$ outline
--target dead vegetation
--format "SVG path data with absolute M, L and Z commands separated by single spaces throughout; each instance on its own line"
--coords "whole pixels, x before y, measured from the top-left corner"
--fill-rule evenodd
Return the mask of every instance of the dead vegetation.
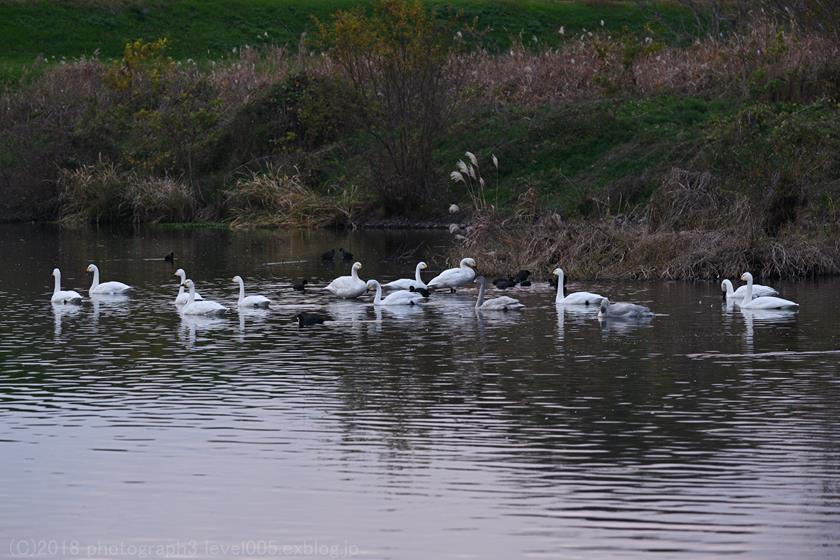
M 499 274 L 523 268 L 546 273 L 559 264 L 569 273 L 581 278 L 642 279 L 691 279 L 736 276 L 748 270 L 763 276 L 813 276 L 840 273 L 840 237 L 822 228 L 790 224 L 775 236 L 769 236 L 761 224 L 761 216 L 742 195 L 728 195 L 714 189 L 714 178 L 707 173 L 695 173 L 675 168 L 650 205 L 647 214 L 609 217 L 580 221 L 566 221 L 556 213 L 535 217 L 532 211 L 504 220 L 495 215 L 485 214 L 475 218 L 462 245 L 455 247 L 454 252 L 472 255 L 481 262 L 482 273 Z

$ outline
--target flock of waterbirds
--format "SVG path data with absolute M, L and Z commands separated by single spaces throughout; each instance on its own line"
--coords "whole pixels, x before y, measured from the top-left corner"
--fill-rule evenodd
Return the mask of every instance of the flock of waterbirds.
M 520 311 L 526 306 L 518 300 L 508 296 L 485 298 L 487 283 L 485 277 L 476 275 L 476 261 L 471 258 L 463 258 L 457 267 L 445 270 L 426 283 L 422 278 L 422 271 L 429 267 L 423 261 L 416 265 L 413 278 L 401 278 L 383 284 L 373 279 L 365 281 L 358 276 L 363 264 L 356 262 L 352 264 L 349 275 L 336 278 L 322 289 L 341 299 L 355 299 L 371 291 L 375 293 L 372 304 L 376 306 L 404 306 L 422 305 L 434 291 L 445 290 L 455 294 L 456 289 L 474 283 L 478 285 L 478 294 L 475 306 L 476 311 Z M 549 284 L 557 287 L 555 304 L 567 306 L 597 306 L 599 319 L 636 320 L 652 317 L 653 313 L 649 308 L 638 304 L 622 302 L 612 302 L 604 295 L 583 291 L 566 294 L 564 271 L 558 267 L 553 272 L 554 281 Z M 754 283 L 751 273 L 746 272 L 740 277 L 745 283 L 736 290 L 730 280 L 723 280 L 721 287 L 727 301 L 744 309 L 791 310 L 798 308 L 798 303 L 778 297 L 776 289 Z M 179 278 L 179 288 L 173 302 L 182 315 L 220 315 L 228 312 L 229 308 L 220 303 L 203 298 L 196 290 L 195 282 L 188 278 L 184 270 L 180 268 L 173 274 Z M 85 271 L 92 274 L 92 282 L 88 292 L 89 296 L 117 295 L 126 296 L 132 289 L 131 285 L 116 281 L 101 282 L 98 266 L 90 264 Z M 236 309 L 269 309 L 272 301 L 263 295 L 246 295 L 244 281 L 238 274 L 230 280 L 239 286 L 239 294 Z M 54 287 L 51 302 L 55 305 L 80 305 L 84 297 L 74 290 L 61 290 L 61 272 L 56 267 L 53 271 Z M 494 279 L 493 284 L 501 290 L 519 285 L 525 287 L 530 286 L 530 271 L 522 270 L 515 275 Z M 331 319 L 325 314 L 302 311 L 295 317 L 301 327 L 321 324 Z M 342 248 L 337 251 L 333 249 L 322 254 L 321 258 L 324 263 L 353 260 L 352 254 Z M 302 291 L 306 289 L 307 280 L 303 279 L 292 283 L 293 290 Z M 174 252 L 163 257 L 166 262 L 174 263 Z M 383 289 L 391 292 L 383 298 Z

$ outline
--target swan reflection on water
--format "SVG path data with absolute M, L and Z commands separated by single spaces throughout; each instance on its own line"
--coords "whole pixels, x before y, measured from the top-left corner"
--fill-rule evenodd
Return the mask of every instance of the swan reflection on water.
M 62 333 L 62 322 L 66 319 L 78 315 L 82 309 L 82 305 L 73 304 L 53 303 L 51 304 L 54 317 L 54 334 L 55 338 L 59 338 Z
M 577 326 L 581 326 L 593 320 L 597 315 L 599 307 L 595 305 L 566 305 L 562 303 L 555 303 L 557 322 L 556 340 L 563 342 L 565 334 L 565 326 L 566 320 Z
M 207 331 L 220 330 L 224 329 L 228 326 L 228 322 L 226 318 L 222 316 L 202 315 L 193 315 L 180 313 L 181 324 L 180 334 L 190 348 L 194 346 L 197 339 L 197 330 Z
M 334 322 L 349 323 L 352 325 L 356 325 L 367 320 L 367 312 L 369 305 L 362 302 L 346 301 L 337 301 L 330 303 L 327 307 L 327 313 L 332 316 Z
M 267 320 L 271 314 L 271 310 L 264 308 L 258 308 L 238 307 L 238 329 L 240 333 L 246 333 L 246 322 L 257 325 L 261 324 Z
M 623 334 L 629 334 L 633 332 L 652 327 L 653 315 L 649 316 L 641 316 L 633 318 L 626 318 L 598 317 L 598 321 L 601 327 L 602 332 L 605 336 L 610 333 Z
M 377 313 L 377 318 L 382 316 L 377 312 L 383 311 L 386 317 L 390 317 L 396 319 L 409 319 L 422 317 L 424 313 L 423 306 L 426 304 L 420 304 L 416 305 L 408 305 L 388 306 L 376 307 Z
M 797 316 L 796 310 L 763 309 L 748 309 L 740 308 L 740 313 L 744 320 L 744 339 L 748 353 L 754 353 L 755 325 L 771 325 L 775 327 L 782 325 L 795 323 Z
M 92 294 L 90 298 L 92 306 L 92 323 L 95 330 L 98 326 L 100 317 L 104 309 L 105 315 L 122 316 L 120 317 L 128 316 L 130 310 L 128 304 L 130 300 L 130 296 L 123 294 Z

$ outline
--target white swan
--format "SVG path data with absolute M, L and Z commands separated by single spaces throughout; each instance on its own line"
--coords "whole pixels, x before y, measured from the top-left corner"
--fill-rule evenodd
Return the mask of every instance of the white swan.
M 601 319 L 611 318 L 612 319 L 639 319 L 653 316 L 653 314 L 650 309 L 644 306 L 628 303 L 612 303 L 606 297 L 601 300 L 598 316 Z
M 378 281 L 372 279 L 367 281 L 366 286 L 366 290 L 375 289 L 376 292 L 373 303 L 374 306 L 409 305 L 419 305 L 424 299 L 422 295 L 418 293 L 404 290 L 400 290 L 392 293 L 382 300 L 382 287 Z
M 552 273 L 558 277 L 558 288 L 555 300 L 555 304 L 574 305 L 598 305 L 604 299 L 604 296 L 588 292 L 576 292 L 564 295 L 565 290 L 564 285 L 564 271 L 558 267 Z
M 415 274 L 415 279 L 400 279 L 384 284 L 383 288 L 390 290 L 408 290 L 412 287 L 419 288 L 427 288 L 427 285 L 422 281 L 421 274 L 421 270 L 428 268 L 425 262 L 420 262 L 416 265 Z
M 474 269 L 476 264 L 473 258 L 465 258 L 460 261 L 458 268 L 451 268 L 443 271 L 428 283 L 428 288 L 450 288 L 450 291 L 454 293 L 456 288 L 467 284 L 475 279 L 476 273 Z
M 195 300 L 195 286 L 193 280 L 187 279 L 184 283 L 184 287 L 188 289 L 189 293 L 189 300 L 181 309 L 181 313 L 187 315 L 212 315 L 223 314 L 227 312 L 227 308 L 216 302 L 207 300 Z
M 753 278 L 750 272 L 746 272 L 741 276 L 741 280 L 747 282 L 747 289 L 743 299 L 739 306 L 743 309 L 791 309 L 798 308 L 800 305 L 792 301 L 776 297 L 768 296 L 763 296 L 753 299 Z
M 246 297 L 245 295 L 244 280 L 238 275 L 232 278 L 232 282 L 238 283 L 239 287 L 238 307 L 263 308 L 268 308 L 270 304 L 270 300 L 262 295 L 251 295 Z
M 361 262 L 355 262 L 352 266 L 350 276 L 343 276 L 335 279 L 328 285 L 324 289 L 341 298 L 350 299 L 358 297 L 367 292 L 367 287 L 364 281 L 359 278 L 357 271 L 362 268 Z
M 130 286 L 121 282 L 112 281 L 101 283 L 99 281 L 99 270 L 97 266 L 93 264 L 91 264 L 87 267 L 86 272 L 93 273 L 93 277 L 91 285 L 89 289 L 89 294 L 123 294 L 129 291 L 131 288 Z
M 180 268 L 175 271 L 174 275 L 180 277 L 179 291 L 175 299 L 175 305 L 184 305 L 190 301 L 190 294 L 184 290 L 184 284 L 187 278 L 184 269 Z M 195 301 L 202 301 L 203 297 L 196 291 L 195 296 Z
M 747 291 L 747 285 L 742 285 L 736 290 L 733 289 L 733 285 L 731 281 L 727 279 L 724 279 L 721 284 L 721 290 L 725 293 L 727 300 L 733 299 L 736 300 L 743 300 Z M 758 284 L 754 284 L 752 297 L 773 296 L 779 293 L 771 287 Z
M 51 298 L 51 302 L 57 304 L 81 304 L 82 300 L 82 296 L 78 292 L 70 290 L 66 291 L 61 290 L 61 274 L 59 269 L 55 268 L 52 273 L 54 277 L 54 290 Z
M 519 310 L 525 307 L 521 302 L 513 298 L 506 296 L 502 296 L 489 299 L 485 301 L 484 297 L 486 281 L 483 276 L 476 279 L 475 282 L 479 284 L 479 291 L 477 300 L 475 306 L 476 310 L 500 311 Z

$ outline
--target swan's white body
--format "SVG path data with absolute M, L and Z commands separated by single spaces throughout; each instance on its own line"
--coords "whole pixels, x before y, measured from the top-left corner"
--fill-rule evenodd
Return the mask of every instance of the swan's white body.
M 335 279 L 328 285 L 324 289 L 341 298 L 350 299 L 358 297 L 367 292 L 367 287 L 364 281 L 359 278 L 357 271 L 362 268 L 362 264 L 356 261 L 352 266 L 350 276 L 343 276 Z
M 424 299 L 421 294 L 404 290 L 397 291 L 388 295 L 383 300 L 382 295 L 382 287 L 377 280 L 369 280 L 366 284 L 366 289 L 375 289 L 376 291 L 373 303 L 374 306 L 417 305 L 421 303 Z
M 487 311 L 498 311 L 519 310 L 525 307 L 521 302 L 513 298 L 506 296 L 502 296 L 485 300 L 484 299 L 485 287 L 486 281 L 484 277 L 479 277 L 476 281 L 479 285 L 479 291 L 477 300 L 475 306 L 476 310 Z
M 227 308 L 216 302 L 208 300 L 195 300 L 195 287 L 193 281 L 189 279 L 185 281 L 185 286 L 189 291 L 189 300 L 181 309 L 181 313 L 187 315 L 219 315 L 227 312 Z
M 238 283 L 239 287 L 239 291 L 238 306 L 241 308 L 268 308 L 270 304 L 270 300 L 262 295 L 255 295 L 245 296 L 244 282 L 242 278 L 238 275 L 232 278 L 233 283 Z
M 781 298 L 768 296 L 764 296 L 753 298 L 753 278 L 751 273 L 747 272 L 742 275 L 741 280 L 747 282 L 746 288 L 747 288 L 744 298 L 739 305 L 743 309 L 795 309 L 800 305 L 792 301 Z
M 99 281 L 99 270 L 97 266 L 91 263 L 86 270 L 93 273 L 92 283 L 89 289 L 89 294 L 126 294 L 132 287 L 121 282 L 112 281 L 101 283 Z
M 420 271 L 428 267 L 425 262 L 419 262 L 416 267 L 415 272 L 415 279 L 400 279 L 384 284 L 383 288 L 390 290 L 408 290 L 412 287 L 417 288 L 427 288 L 427 285 L 422 280 Z
M 611 303 L 608 298 L 602 298 L 598 315 L 599 318 L 624 319 L 637 319 L 651 317 L 653 314 L 649 308 L 640 305 L 628 303 Z
M 460 261 L 458 268 L 452 268 L 443 271 L 428 283 L 428 288 L 449 288 L 454 291 L 455 288 L 465 285 L 471 282 L 475 279 L 475 272 L 474 268 L 476 265 L 474 259 L 470 258 L 465 258 Z
M 54 277 L 54 290 L 50 301 L 55 304 L 80 304 L 82 301 L 82 297 L 78 292 L 70 290 L 65 291 L 61 289 L 61 274 L 59 269 L 55 268 L 52 273 Z
M 733 285 L 731 281 L 726 279 L 721 282 L 721 289 L 726 295 L 727 300 L 733 300 L 742 301 L 746 295 L 747 291 L 747 286 L 745 285 L 740 286 L 737 290 L 733 289 Z M 753 284 L 753 288 L 752 297 L 774 296 L 779 293 L 771 287 L 757 284 Z
M 186 281 L 186 272 L 180 268 L 173 273 L 180 278 L 179 291 L 175 299 L 175 305 L 184 305 L 190 301 L 190 294 L 185 290 L 184 285 Z M 202 301 L 203 297 L 196 291 L 194 295 L 196 301 Z
M 599 305 L 605 296 L 588 292 L 576 292 L 565 295 L 564 284 L 564 271 L 560 268 L 556 268 L 553 272 L 558 278 L 558 287 L 555 300 L 555 304 L 572 305 Z

